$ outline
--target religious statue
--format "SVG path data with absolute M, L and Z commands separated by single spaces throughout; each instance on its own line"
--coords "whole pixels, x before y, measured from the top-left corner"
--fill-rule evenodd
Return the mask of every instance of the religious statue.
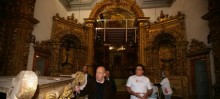
M 159 56 L 161 69 L 166 72 L 169 72 L 172 68 L 172 61 L 174 60 L 175 56 L 175 47 L 174 47 L 170 44 L 163 44 L 165 45 L 161 45 L 159 49 Z
M 62 56 L 62 63 L 66 63 L 73 64 L 73 49 L 71 48 L 62 48 L 61 52 Z

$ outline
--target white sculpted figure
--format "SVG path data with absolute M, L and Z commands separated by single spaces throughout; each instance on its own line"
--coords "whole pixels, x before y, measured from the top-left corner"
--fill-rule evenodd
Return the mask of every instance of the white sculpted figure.
M 10 90 L 7 93 L 7 99 L 31 99 L 34 95 L 36 91 L 38 83 L 38 78 L 36 74 L 32 71 L 22 71 L 14 78 L 13 78 L 12 82 L 12 86 Z

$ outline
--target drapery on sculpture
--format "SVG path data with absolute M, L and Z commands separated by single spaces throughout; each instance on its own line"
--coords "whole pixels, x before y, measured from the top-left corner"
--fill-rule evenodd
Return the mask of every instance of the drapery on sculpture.
M 38 83 L 38 78 L 36 74 L 32 71 L 21 71 L 14 79 L 13 77 L 12 84 L 12 85 L 10 89 L 7 93 L 7 99 L 31 99 L 34 95 L 36 91 Z
M 48 99 L 52 99 L 50 98 L 55 99 L 68 99 L 73 98 L 76 96 L 72 93 L 74 93 L 74 90 L 75 86 L 80 86 L 84 85 L 85 81 L 85 76 L 83 72 L 77 71 L 76 73 L 71 75 L 71 77 L 75 78 L 74 79 L 72 83 L 70 83 L 64 87 L 63 92 L 64 93 L 60 93 L 60 92 L 56 90 L 52 90 L 46 93 L 45 98 Z
M 74 75 L 73 73 L 71 77 L 75 78 L 74 79 L 72 83 L 64 87 L 64 91 L 62 95 L 61 95 L 59 99 L 65 99 L 69 97 L 70 98 L 75 97 L 75 95 L 73 94 L 74 90 L 72 89 L 76 87 L 74 86 L 80 86 L 84 84 L 85 82 L 85 76 L 83 72 L 77 71 Z

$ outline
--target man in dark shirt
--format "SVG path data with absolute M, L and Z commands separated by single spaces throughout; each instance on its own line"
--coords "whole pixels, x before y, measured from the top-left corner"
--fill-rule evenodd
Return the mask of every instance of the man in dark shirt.
M 88 67 L 89 66 L 85 65 L 82 67 L 82 71 L 85 75 L 85 83 L 82 85 L 80 85 L 80 89 L 83 90 L 85 86 L 86 86 L 88 81 L 90 80 L 88 79 L 92 79 L 92 77 L 89 73 L 88 75 Z M 88 95 L 83 96 L 81 97 L 82 96 L 78 96 L 74 99 L 88 99 Z
M 88 99 L 111 99 L 111 97 L 113 94 L 113 93 L 110 82 L 106 81 L 104 77 L 106 76 L 106 72 L 105 67 L 101 66 L 97 67 L 96 71 L 96 75 L 95 79 L 89 79 L 87 83 L 87 84 L 83 90 L 79 90 L 79 87 L 76 87 L 75 90 L 78 94 L 79 93 L 80 96 L 84 96 L 88 94 Z
M 116 93 L 117 91 L 117 89 L 115 81 L 111 76 L 111 74 L 109 70 L 106 70 L 106 75 L 105 79 L 111 83 L 113 93 Z

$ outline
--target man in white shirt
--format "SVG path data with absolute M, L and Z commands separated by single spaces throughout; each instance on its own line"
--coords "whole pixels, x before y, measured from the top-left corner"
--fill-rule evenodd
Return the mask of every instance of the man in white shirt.
M 160 83 L 162 90 L 165 96 L 165 99 L 171 99 L 171 98 L 173 92 L 170 86 L 170 83 L 168 79 L 164 73 L 162 73 L 161 77 L 162 75 L 162 81 Z
M 88 75 L 88 66 L 84 65 L 82 69 L 82 71 L 85 75 L 85 83 L 79 87 L 81 88 L 79 89 L 83 90 L 86 85 L 87 85 L 87 81 L 90 79 L 92 79 L 92 77 L 89 73 Z M 88 99 L 88 95 L 81 97 L 77 97 L 77 99 Z
M 165 97 L 165 99 L 171 99 L 172 94 L 173 92 L 171 87 L 170 84 L 169 80 L 166 76 L 164 72 L 161 74 L 161 77 L 162 81 L 158 84 L 153 84 L 155 85 L 162 88 L 162 91 Z
M 147 77 L 143 75 L 144 71 L 144 69 L 143 65 L 137 65 L 136 68 L 135 72 L 136 74 L 129 77 L 126 85 L 127 87 L 128 94 L 129 93 L 131 94 L 130 99 L 147 99 L 150 94 L 151 96 L 152 90 L 152 88 L 151 83 L 148 77 Z

